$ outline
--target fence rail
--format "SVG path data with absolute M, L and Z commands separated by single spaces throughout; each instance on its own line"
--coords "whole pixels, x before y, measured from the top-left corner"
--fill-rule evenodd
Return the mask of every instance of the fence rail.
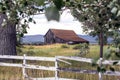
M 72 64 L 69 62 L 64 60 L 71 60 L 83 62 L 90 63 L 92 63 L 92 59 L 88 58 L 76 57 L 67 57 L 63 56 L 49 57 L 35 57 L 23 55 L 24 56 L 18 56 L 4 55 L 0 55 L 0 59 L 12 59 L 23 60 L 23 63 L 21 64 L 14 63 L 10 63 L 0 62 L 0 66 L 5 66 L 18 67 L 22 68 L 23 76 L 23 78 L 28 77 L 26 73 L 26 69 L 25 71 L 26 68 L 31 69 L 37 69 L 44 70 L 55 71 L 55 80 L 59 80 L 58 79 L 60 80 L 58 73 L 60 71 L 67 71 L 80 73 L 95 74 L 100 74 L 95 70 L 84 70 L 80 69 L 68 68 L 60 68 L 58 65 L 59 62 L 63 62 L 67 64 Z M 54 62 L 55 64 L 55 66 L 49 66 L 49 67 L 47 66 L 33 65 L 26 63 L 27 60 L 32 60 L 43 61 L 47 61 Z M 118 61 L 118 64 L 116 65 L 120 66 L 120 61 L 116 60 L 112 60 L 110 61 L 106 60 L 102 62 L 102 64 L 107 65 L 112 65 L 114 61 L 115 62 Z M 107 71 L 102 75 L 109 75 L 120 76 L 120 72 L 118 71 L 113 72 L 111 71 Z M 99 61 L 98 60 L 97 64 L 101 63 Z M 37 80 L 39 80 L 38 78 Z
M 93 59 L 88 58 L 76 57 L 69 57 L 61 56 L 57 56 L 58 59 L 62 59 L 73 60 L 82 62 L 91 63 L 92 63 L 92 61 Z M 115 63 L 117 61 L 118 63 L 116 64 L 120 66 L 120 60 L 105 60 L 102 62 L 102 64 L 107 65 L 112 65 L 114 61 Z M 99 61 L 96 63 L 99 64 Z
M 33 56 L 35 57 L 31 56 L 26 56 L 25 54 L 25 59 L 27 60 L 31 60 L 44 61 L 55 61 L 55 58 L 53 57 L 37 57 Z M 0 58 L 5 59 L 12 59 L 23 60 L 24 58 L 24 56 L 18 56 L 6 55 L 0 55 Z

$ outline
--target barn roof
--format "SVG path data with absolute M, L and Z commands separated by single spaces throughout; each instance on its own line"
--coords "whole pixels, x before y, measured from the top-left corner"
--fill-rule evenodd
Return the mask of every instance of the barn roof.
M 90 42 L 86 40 L 82 38 L 81 38 L 72 30 L 68 30 L 54 29 L 50 29 L 51 32 L 57 37 L 67 41 L 71 41 L 82 42 Z

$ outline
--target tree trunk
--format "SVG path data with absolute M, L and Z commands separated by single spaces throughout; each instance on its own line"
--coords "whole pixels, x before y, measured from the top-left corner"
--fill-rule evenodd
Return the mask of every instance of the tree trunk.
M 16 55 L 17 54 L 16 51 L 16 29 L 15 24 L 13 24 L 12 20 L 11 22 L 9 21 L 7 21 L 7 25 L 3 27 L 2 24 L 3 20 L 6 19 L 4 14 L 0 14 L 0 55 Z
M 102 63 L 103 55 L 103 45 L 104 47 L 103 43 L 104 45 L 103 38 L 103 32 L 101 31 L 99 35 L 100 47 L 100 54 L 99 65 L 100 69 L 102 67 Z M 103 80 L 103 75 L 101 71 L 99 73 L 99 80 Z
M 100 41 L 100 58 L 103 58 L 103 45 L 104 47 L 103 42 L 103 33 L 101 31 L 99 39 Z

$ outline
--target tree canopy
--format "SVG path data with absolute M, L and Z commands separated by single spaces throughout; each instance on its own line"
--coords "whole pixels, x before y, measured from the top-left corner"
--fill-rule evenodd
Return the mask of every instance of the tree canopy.
M 93 35 L 98 35 L 100 43 L 100 59 L 99 57 L 100 62 L 104 59 L 110 59 L 111 56 L 113 52 L 117 55 L 116 56 L 120 58 L 120 39 L 119 41 L 120 37 L 120 0 L 65 0 L 65 7 L 66 7 L 71 10 L 72 15 L 84 25 L 82 26 L 85 32 L 91 33 Z M 109 46 L 108 49 L 108 50 L 103 56 L 103 48 L 104 40 L 107 36 L 111 36 L 113 38 L 113 42 L 112 45 L 114 45 L 116 49 L 115 51 L 110 50 Z M 101 62 L 97 68 L 98 71 L 101 72 L 105 72 L 106 70 L 104 66 L 103 66 Z M 110 70 L 113 71 L 114 71 L 114 68 L 110 66 Z M 113 65 L 115 65 L 119 62 L 113 62 Z M 95 61 L 94 59 L 93 61 Z
M 71 14 L 78 20 L 83 24 L 83 28 L 85 32 L 89 32 L 95 35 L 98 35 L 100 40 L 100 58 L 104 57 L 103 56 L 103 38 L 108 35 L 108 32 L 112 32 L 111 36 L 112 35 L 114 39 L 114 45 L 118 48 L 116 52 L 115 51 L 116 55 L 120 57 L 120 43 L 119 39 L 120 39 L 119 33 L 120 35 L 119 29 L 120 31 L 120 0 L 0 0 L 0 34 L 0 41 L 4 36 L 1 35 L 5 35 L 6 38 L 5 38 L 8 43 L 6 44 L 5 40 L 3 45 L 3 43 L 1 44 L 0 42 L 0 54 L 7 54 L 10 52 L 11 52 L 10 54 L 16 53 L 15 48 L 16 50 L 16 43 L 15 39 L 12 43 L 13 38 L 16 39 L 16 32 L 20 38 L 22 36 L 27 32 L 26 28 L 29 28 L 28 23 L 31 22 L 35 23 L 34 19 L 33 21 L 33 16 L 37 14 L 41 14 L 45 13 L 45 17 L 46 16 L 48 21 L 52 20 L 56 20 L 59 21 L 60 15 L 61 12 L 66 8 L 71 10 Z M 101 66 L 97 68 L 100 68 L 101 70 Z M 4 45 L 3 49 L 1 46 L 3 46 Z M 2 29 L 4 28 L 5 30 Z M 10 48 L 9 50 L 7 49 Z M 10 38 L 11 36 L 12 38 Z M 9 43 L 9 47 L 8 45 Z M 11 28 L 12 27 L 14 28 Z M 14 46 L 11 46 L 12 45 Z
M 1 40 L 0 45 L 0 54 L 3 55 L 14 55 L 18 54 L 16 52 L 16 47 L 17 41 L 15 40 L 20 40 L 20 36 L 21 37 L 25 34 L 23 33 L 27 33 L 27 28 L 29 28 L 28 24 L 31 22 L 36 23 L 33 19 L 34 15 L 46 13 L 45 14 L 48 20 L 52 20 L 51 19 L 59 21 L 59 12 L 55 6 L 54 7 L 53 1 L 47 0 L 0 0 L 0 42 Z
M 5 26 L 7 23 L 8 22 L 13 23 L 11 24 L 16 24 L 17 34 L 19 34 L 19 36 L 23 36 L 24 33 L 28 33 L 27 32 L 26 28 L 28 28 L 28 23 L 31 22 L 35 23 L 34 19 L 33 21 L 33 16 L 37 14 L 45 13 L 46 18 L 47 16 L 48 21 L 52 19 L 55 20 L 59 21 L 60 16 L 60 12 L 62 12 L 62 10 L 66 9 L 66 8 L 71 10 L 71 14 L 78 20 L 83 24 L 83 28 L 85 32 L 89 32 L 93 34 L 94 35 L 98 35 L 100 39 L 103 36 L 107 36 L 108 34 L 108 32 L 114 32 L 119 30 L 120 26 L 120 1 L 118 0 L 81 0 L 1 0 L 0 3 L 0 13 L 5 15 L 7 17 L 3 19 L 1 23 L 1 26 Z M 102 33 L 102 36 L 100 36 L 100 33 Z M 114 37 L 115 39 L 115 36 Z
M 33 20 L 33 16 L 39 14 L 43 14 L 44 12 L 49 22 L 50 18 L 51 19 L 59 21 L 59 13 L 57 9 L 57 8 L 60 8 L 58 4 L 58 7 L 56 8 L 55 6 L 54 8 L 53 2 L 52 2 L 48 0 L 1 0 L 0 3 L 0 13 L 6 16 L 7 17 L 3 19 L 1 23 L 1 26 L 6 26 L 7 22 L 11 22 L 9 23 L 14 24 L 16 25 L 17 33 L 18 34 L 20 35 L 18 36 L 23 36 L 24 33 L 28 33 L 27 32 L 26 28 L 28 28 L 28 23 L 30 22 L 37 23 Z M 55 3 L 57 3 L 56 0 Z
M 57 11 L 59 11 L 64 7 L 70 9 L 73 16 L 81 22 L 83 23 L 83 25 L 84 31 L 88 31 L 96 33 L 100 33 L 101 32 L 106 33 L 109 31 L 114 30 L 118 30 L 120 26 L 120 1 L 118 0 L 83 0 L 1 0 L 0 5 L 0 13 L 2 13 L 6 15 L 6 19 L 3 20 L 2 26 L 4 26 L 6 24 L 6 20 L 16 24 L 17 24 L 18 29 L 20 27 L 22 28 L 22 32 L 24 33 L 28 32 L 26 30 L 27 23 L 31 22 L 35 23 L 35 21 L 31 18 L 36 14 L 40 14 L 41 12 L 45 12 L 46 18 L 47 16 L 48 21 L 52 19 L 59 21 L 59 14 L 61 14 Z M 20 21 L 23 20 L 22 22 Z
M 94 30 L 94 33 L 98 33 L 102 32 L 106 33 L 111 30 L 116 30 L 120 28 L 120 1 L 118 0 L 84 0 L 78 1 L 80 0 L 74 0 L 76 1 L 71 1 L 69 2 L 73 5 L 69 5 L 69 7 L 72 11 L 72 15 L 81 22 L 83 23 L 83 27 L 85 31 L 88 31 L 93 32 Z
M 98 35 L 100 41 L 101 49 L 100 47 L 101 58 L 103 55 L 102 56 L 103 52 L 103 42 L 106 35 L 106 38 L 109 34 L 109 32 L 112 32 L 114 34 L 113 32 L 119 31 L 120 27 L 120 1 L 118 0 L 66 0 L 65 2 L 65 6 L 70 9 L 73 16 L 83 24 L 83 26 L 82 26 L 85 32 L 88 32 L 92 34 L 93 35 Z M 115 35 L 113 38 L 115 39 Z M 116 38 L 115 42 L 117 40 Z M 118 40 L 117 42 L 119 42 Z

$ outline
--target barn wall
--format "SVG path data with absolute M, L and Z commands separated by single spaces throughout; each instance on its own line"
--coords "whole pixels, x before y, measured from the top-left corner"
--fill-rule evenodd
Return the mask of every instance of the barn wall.
M 44 39 L 46 44 L 59 43 L 66 43 L 66 41 L 61 39 L 57 37 L 49 30 L 44 37 Z
M 66 43 L 66 41 L 57 37 L 55 37 L 56 44 L 57 43 Z
M 48 43 L 49 44 L 54 42 L 53 36 L 55 35 L 49 30 L 46 34 L 44 38 L 45 38 L 45 43 Z
M 45 43 L 46 44 L 61 43 L 69 43 L 70 41 L 67 41 L 60 38 L 54 35 L 54 33 L 50 30 L 49 30 L 44 37 Z M 85 43 L 90 43 L 85 41 L 84 42 L 76 41 L 72 41 L 74 44 Z

